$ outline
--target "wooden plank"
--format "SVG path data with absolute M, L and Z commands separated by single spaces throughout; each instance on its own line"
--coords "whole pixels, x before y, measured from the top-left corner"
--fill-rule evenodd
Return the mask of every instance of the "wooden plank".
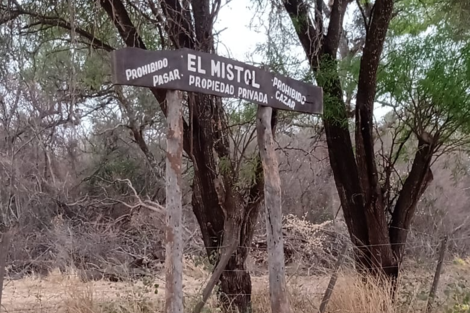
M 166 274 L 165 297 L 165 313 L 183 313 L 183 295 L 182 286 L 183 266 L 182 261 L 183 253 L 182 230 L 182 192 L 181 188 L 182 180 L 182 157 L 183 145 L 182 100 L 180 91 L 168 91 L 166 99 L 168 108 L 167 125 L 167 141 L 166 164 L 166 257 L 165 264 Z
M 321 114 L 323 109 L 323 91 L 320 87 L 267 71 L 257 67 L 213 54 L 186 49 L 154 51 L 128 47 L 112 52 L 112 77 L 115 84 L 129 85 L 160 89 L 168 89 L 202 93 L 216 96 L 243 99 L 250 102 L 283 110 L 314 114 Z
M 266 219 L 268 250 L 268 258 L 269 278 L 271 309 L 273 313 L 290 313 L 291 311 L 288 296 L 285 275 L 285 265 L 283 244 L 282 225 L 281 183 L 280 179 L 278 161 L 275 151 L 273 134 L 271 126 L 272 108 L 268 107 L 259 106 L 257 113 L 257 131 L 258 143 L 263 166 Z

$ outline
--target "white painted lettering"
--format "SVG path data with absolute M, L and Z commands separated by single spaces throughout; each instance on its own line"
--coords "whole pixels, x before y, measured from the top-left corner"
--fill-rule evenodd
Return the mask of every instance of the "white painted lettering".
M 231 64 L 227 64 L 227 79 L 231 81 L 232 80 L 234 79 L 234 74 L 232 70 L 233 69 L 233 65 Z
M 239 82 L 241 82 L 241 78 L 240 75 L 242 70 L 243 72 L 243 68 L 239 66 L 234 66 L 234 68 L 237 72 L 237 82 L 241 83 Z
M 178 68 L 163 74 L 155 75 L 153 77 L 153 85 L 156 86 L 160 85 L 165 84 L 174 80 L 179 80 L 180 78 L 179 72 Z M 190 81 L 191 81 L 191 77 L 190 76 Z M 191 82 L 190 83 L 191 86 Z
M 244 74 L 244 78 L 245 84 L 250 85 L 251 83 L 251 72 L 249 70 L 245 70 Z
M 195 65 L 196 65 L 195 58 L 196 60 L 196 55 L 188 53 L 188 63 L 187 67 L 188 71 L 195 72 L 197 71 Z
M 197 88 L 201 88 L 201 79 L 200 77 L 196 77 L 195 85 Z
M 139 67 L 132 69 L 126 69 L 125 73 L 126 75 L 126 80 L 139 78 L 144 76 L 155 72 L 168 66 L 168 60 L 169 59 L 165 58 L 164 59 L 149 63 Z
M 256 88 L 260 88 L 260 84 L 256 83 L 256 73 L 257 72 L 253 71 L 252 80 L 252 87 Z
M 217 61 L 211 60 L 211 74 L 212 76 L 221 77 L 221 74 L 220 61 Z
M 202 67 L 202 60 L 200 56 L 198 58 L 198 73 L 202 74 L 206 74 L 206 71 L 203 69 L 202 69 L 201 65 Z

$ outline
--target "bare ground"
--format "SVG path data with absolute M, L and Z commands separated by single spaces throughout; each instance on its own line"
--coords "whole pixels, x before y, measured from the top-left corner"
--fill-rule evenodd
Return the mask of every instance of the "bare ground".
M 140 301 L 162 302 L 164 294 L 164 277 L 161 273 L 150 281 L 122 282 L 94 281 L 82 282 L 76 273 L 72 271 L 68 274 L 53 272 L 45 278 L 31 276 L 18 280 L 6 280 L 4 289 L 2 303 L 4 312 L 45 312 L 49 313 L 58 312 L 82 313 L 84 302 L 90 302 L 90 307 L 98 303 L 116 303 L 124 301 L 131 301 L 136 304 Z M 314 312 L 328 283 L 329 274 L 312 276 L 291 275 L 288 279 L 291 292 L 305 299 L 313 308 L 306 312 Z M 416 264 L 402 275 L 401 287 L 405 295 L 419 302 L 420 294 L 429 290 L 434 272 L 433 267 Z M 207 272 L 192 264 L 186 262 L 184 277 L 184 292 L 186 296 L 186 301 L 195 302 L 209 276 Z M 441 277 L 439 292 L 442 295 L 448 284 L 459 280 L 463 277 L 470 277 L 470 262 L 462 260 L 458 262 L 454 261 L 445 266 Z M 254 294 L 267 295 L 268 279 L 265 275 L 252 278 Z M 80 301 L 81 310 L 73 310 L 73 303 L 77 304 Z M 339 285 L 343 279 L 348 279 L 346 275 L 338 280 Z M 119 312 L 135 312 L 129 310 Z M 95 312 L 91 308 L 88 312 Z

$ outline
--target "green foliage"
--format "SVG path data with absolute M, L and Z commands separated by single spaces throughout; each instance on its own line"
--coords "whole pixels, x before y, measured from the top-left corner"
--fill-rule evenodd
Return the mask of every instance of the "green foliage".
M 128 159 L 115 159 L 104 165 L 101 172 L 104 177 L 112 179 L 124 177 L 128 177 L 133 176 L 138 167 L 134 160 Z
M 395 9 L 399 14 L 390 22 L 390 30 L 393 37 L 407 34 L 412 35 L 417 35 L 427 30 L 430 26 L 435 25 L 441 21 L 444 17 L 440 8 L 442 1 L 438 0 L 403 0 L 401 1 L 397 1 L 395 5 Z
M 447 35 L 440 30 L 426 36 L 415 36 L 396 43 L 385 57 L 385 61 L 381 66 L 378 77 L 378 98 L 395 110 L 410 128 L 416 133 L 428 132 L 432 134 L 439 132 L 442 139 L 452 140 L 460 134 L 468 134 L 470 130 L 470 98 L 468 92 L 470 85 L 470 44 L 450 39 Z
M 342 88 L 345 94 L 353 94 L 357 87 L 360 68 L 360 63 L 361 61 L 360 56 L 349 56 L 344 59 L 339 61 L 338 66 L 338 72 L 341 82 Z
M 338 95 L 342 95 L 341 82 L 338 73 L 338 63 L 336 59 L 332 59 L 330 56 L 326 55 L 320 60 L 320 67 L 317 71 L 317 75 L 316 76 L 318 85 L 324 89 L 324 111 L 323 118 L 332 123 L 336 123 L 344 127 L 348 126 L 348 120 L 345 114 L 344 105 L 343 101 L 339 100 Z
M 82 66 L 78 69 L 77 78 L 79 82 L 83 87 L 83 89 L 88 90 L 96 91 L 101 89 L 108 81 L 110 70 L 109 63 L 106 58 L 101 53 L 95 52 L 83 56 L 84 61 Z
M 119 179 L 129 179 L 136 191 L 143 194 L 148 193 L 154 193 L 156 187 L 153 176 L 148 173 L 147 165 L 139 156 L 138 158 L 126 153 L 125 149 L 119 148 L 107 154 L 106 157 L 97 159 L 95 164 L 92 165 L 95 169 L 91 176 L 86 180 L 88 189 L 91 193 L 98 192 L 102 192 L 102 188 L 107 189 L 109 194 L 125 194 L 129 193 L 129 187 L 124 183 L 112 183 Z M 97 155 L 102 155 L 103 151 L 96 151 Z
M 431 28 L 436 26 L 448 29 L 448 36 L 455 39 L 460 38 L 466 38 L 470 35 L 469 28 L 468 16 L 470 12 L 470 2 L 466 0 L 401 0 L 395 2 L 395 10 L 397 13 L 396 17 L 391 21 L 390 26 L 391 37 L 395 37 L 403 35 L 417 35 L 427 31 Z
M 461 277 L 456 281 L 448 284 L 444 292 L 447 298 L 446 302 L 445 313 L 470 313 L 470 291 L 467 286 L 469 281 L 465 278 Z
M 260 160 L 259 156 L 256 156 L 249 159 L 241 165 L 239 176 L 239 181 L 237 185 L 249 186 L 255 183 L 256 179 L 257 179 L 256 175 L 257 171 L 256 170 L 259 165 Z
M 221 157 L 219 160 L 219 165 L 218 163 L 219 169 L 219 170 L 222 175 L 230 173 L 231 168 L 232 168 L 231 164 L 231 160 L 227 157 Z

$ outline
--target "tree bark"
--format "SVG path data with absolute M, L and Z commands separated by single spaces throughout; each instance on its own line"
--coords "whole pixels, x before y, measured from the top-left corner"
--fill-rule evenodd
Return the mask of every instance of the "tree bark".
M 182 100 L 180 91 L 168 91 L 166 100 L 168 105 L 167 130 L 166 175 L 166 252 L 165 267 L 166 271 L 165 292 L 165 313 L 183 313 L 183 292 L 182 288 L 183 268 L 182 260 L 183 254 L 182 229 L 182 193 L 181 189 L 182 179 L 182 175 L 181 171 L 182 165 L 183 137 L 182 112 Z
M 416 208 L 419 199 L 426 189 L 433 178 L 432 172 L 430 167 L 435 148 L 435 144 L 438 140 L 437 136 L 427 141 L 422 138 L 418 138 L 418 147 L 413 162 L 411 170 L 401 190 L 393 212 L 390 229 L 390 237 L 393 251 L 397 259 L 398 263 L 401 263 L 403 257 L 406 240 Z
M 377 71 L 388 27 L 393 11 L 393 0 L 377 0 L 374 5 L 374 11 L 367 30 L 366 40 L 362 56 L 358 84 L 358 90 L 356 102 L 356 130 L 355 134 L 356 144 L 356 159 L 358 167 L 359 178 L 365 200 L 364 207 L 368 229 L 371 260 L 374 268 L 383 269 L 387 275 L 398 275 L 393 268 L 396 264 L 396 260 L 393 254 L 390 242 L 386 212 L 382 195 L 381 187 L 378 180 L 378 174 L 375 157 L 373 132 L 374 130 L 373 113 L 376 90 Z
M 195 117 L 192 123 L 194 141 L 193 156 L 195 174 L 192 199 L 193 209 L 201 229 L 207 253 L 211 262 L 215 265 L 219 262 L 220 250 L 236 241 L 237 249 L 229 261 L 220 278 L 220 297 L 227 311 L 234 306 L 241 312 L 247 312 L 251 310 L 251 284 L 245 264 L 259 209 L 259 204 L 262 198 L 262 192 L 258 191 L 259 184 L 255 183 L 249 192 L 248 202 L 242 197 L 242 193 L 234 188 L 235 180 L 235 175 L 233 166 L 229 156 L 228 140 L 226 132 L 226 124 L 220 99 L 202 95 L 194 95 L 194 102 L 190 103 L 193 108 Z M 257 175 L 258 179 L 262 179 L 262 175 Z
M 269 279 L 271 308 L 272 312 L 287 313 L 291 312 L 287 291 L 285 275 L 285 265 L 282 230 L 282 213 L 281 190 L 281 185 L 278 162 L 275 151 L 273 134 L 271 128 L 271 118 L 273 109 L 269 107 L 258 106 L 257 119 L 257 134 L 258 144 L 262 161 L 264 177 L 264 187 L 266 215 L 266 223 L 268 247 L 268 257 Z

